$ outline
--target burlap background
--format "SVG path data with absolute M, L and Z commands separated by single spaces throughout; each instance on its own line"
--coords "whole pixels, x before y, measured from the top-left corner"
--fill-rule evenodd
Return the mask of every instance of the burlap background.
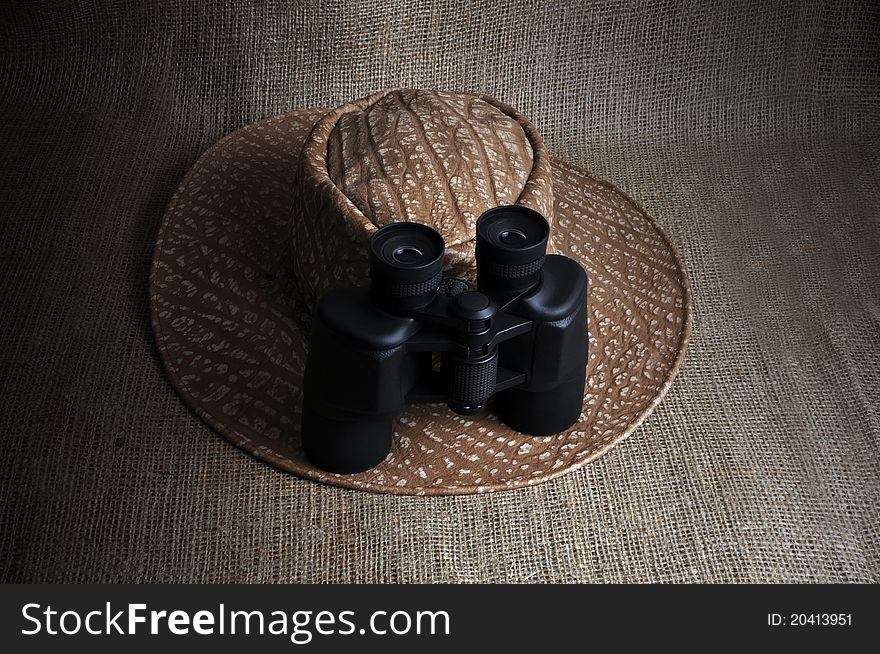
M 880 576 L 880 211 L 880 130 L 880 14 L 875 3 L 818 2 L 597 5 L 481 2 L 461 6 L 372 0 L 302 5 L 231 0 L 220 2 L 6 4 L 0 25 L 2 75 L 0 356 L 2 363 L 0 573 L 5 581 L 877 581 Z M 532 489 L 483 496 L 424 498 L 372 495 L 319 485 L 272 470 L 212 433 L 188 410 L 163 377 L 147 317 L 147 279 L 153 241 L 167 201 L 195 158 L 222 135 L 252 121 L 297 107 L 333 105 L 394 85 L 484 91 L 512 104 L 532 118 L 554 155 L 579 163 L 620 185 L 652 213 L 680 246 L 692 279 L 697 310 L 692 343 L 681 375 L 656 413 L 623 446 L 581 471 Z

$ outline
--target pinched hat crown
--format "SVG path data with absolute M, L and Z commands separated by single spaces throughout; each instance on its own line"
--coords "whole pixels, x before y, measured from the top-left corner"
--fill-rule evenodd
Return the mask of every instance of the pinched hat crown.
M 339 107 L 319 120 L 306 140 L 298 164 L 291 231 L 291 244 L 299 291 L 309 305 L 329 286 L 362 285 L 367 281 L 367 240 L 380 227 L 394 222 L 409 221 L 430 225 L 442 235 L 447 247 L 445 266 L 449 273 L 472 280 L 475 274 L 474 252 L 476 220 L 483 211 L 502 204 L 519 204 L 539 211 L 553 227 L 553 197 L 549 156 L 539 134 L 525 118 L 508 106 L 488 97 L 421 90 L 390 90 Z M 547 249 L 553 252 L 552 239 Z

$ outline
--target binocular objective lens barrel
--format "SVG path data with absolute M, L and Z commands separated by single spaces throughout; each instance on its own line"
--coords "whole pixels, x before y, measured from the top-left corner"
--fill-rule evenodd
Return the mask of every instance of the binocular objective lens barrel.
M 441 281 L 445 245 L 441 235 L 425 224 L 401 222 L 382 227 L 371 237 L 369 245 L 370 274 L 373 298 L 379 306 L 391 311 L 419 309 L 430 303 Z
M 541 214 L 531 209 L 516 205 L 506 205 L 487 210 L 478 218 L 476 229 L 476 254 L 479 289 L 506 289 L 518 291 L 527 289 L 538 283 L 545 258 L 550 226 Z

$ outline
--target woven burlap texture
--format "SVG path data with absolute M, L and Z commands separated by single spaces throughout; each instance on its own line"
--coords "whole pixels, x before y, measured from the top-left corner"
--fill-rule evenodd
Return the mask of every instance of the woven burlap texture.
M 820 2 L 670 4 L 500 3 L 361 2 L 299 5 L 229 0 L 216 2 L 6 4 L 1 25 L 2 73 L 0 364 L 4 405 L 0 414 L 0 574 L 5 581 L 880 581 L 880 194 L 877 116 L 880 106 L 880 12 L 875 4 Z M 694 290 L 695 322 L 688 357 L 667 398 L 637 432 L 610 454 L 577 472 L 538 487 L 482 496 L 427 498 L 374 495 L 316 484 L 272 469 L 219 438 L 187 408 L 166 380 L 154 346 L 148 315 L 147 277 L 159 220 L 179 181 L 200 154 L 226 133 L 254 121 L 299 107 L 336 105 L 394 85 L 487 93 L 522 110 L 542 133 L 552 155 L 585 167 L 620 186 L 646 208 L 680 246 Z

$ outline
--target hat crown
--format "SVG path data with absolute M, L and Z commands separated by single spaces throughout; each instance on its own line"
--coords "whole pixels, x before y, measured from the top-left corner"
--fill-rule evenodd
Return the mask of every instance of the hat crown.
M 424 223 L 439 232 L 447 245 L 446 272 L 472 281 L 475 274 L 474 250 L 476 220 L 483 211 L 502 204 L 521 204 L 541 212 L 552 225 L 553 198 L 550 165 L 543 141 L 528 121 L 513 109 L 489 97 L 435 91 L 390 89 L 345 105 L 327 114 L 315 125 L 304 146 L 299 165 L 291 238 L 300 291 L 310 305 L 326 287 L 367 283 L 366 243 L 380 226 L 401 221 Z
M 525 185 L 533 163 L 532 149 L 521 126 L 512 118 L 478 97 L 436 92 L 400 90 L 388 93 L 363 110 L 341 115 L 329 138 L 327 167 L 330 178 L 342 192 L 372 224 L 378 227 L 403 220 L 427 224 L 440 233 L 451 248 L 474 239 L 476 218 L 489 207 L 516 202 Z

